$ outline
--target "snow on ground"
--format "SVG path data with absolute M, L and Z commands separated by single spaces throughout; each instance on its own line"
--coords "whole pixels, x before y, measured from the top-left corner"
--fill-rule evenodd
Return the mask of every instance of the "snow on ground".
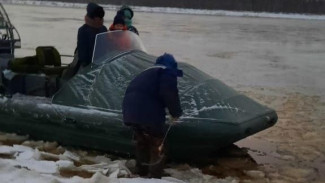
M 128 169 L 134 169 L 135 164 L 134 160 L 117 159 L 113 160 L 106 154 L 99 155 L 100 153 L 75 149 L 69 150 L 60 146 L 55 142 L 30 141 L 27 136 L 21 136 L 0 132 L 0 161 L 0 179 L 2 183 L 23 182 L 39 183 L 49 182 L 54 183 L 58 182 L 67 183 L 90 183 L 94 182 L 98 183 L 105 182 L 129 183 L 127 182 L 146 183 L 152 182 L 159 183 L 167 183 L 174 182 L 179 183 L 190 182 L 197 183 L 197 182 L 236 183 L 239 181 L 235 178 L 228 177 L 225 179 L 219 179 L 216 177 L 203 174 L 198 168 L 187 167 L 186 169 L 169 168 L 165 170 L 170 176 L 159 179 L 149 179 L 141 178 L 134 174 Z

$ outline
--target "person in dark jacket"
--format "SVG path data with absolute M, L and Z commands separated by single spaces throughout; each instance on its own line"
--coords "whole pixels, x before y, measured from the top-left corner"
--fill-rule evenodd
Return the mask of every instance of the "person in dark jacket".
M 134 13 L 132 9 L 128 6 L 127 5 L 123 5 L 117 12 L 117 14 L 121 14 L 123 17 L 128 30 L 137 34 L 138 36 L 139 34 L 138 30 L 134 27 L 132 23 L 132 19 L 134 15 Z
M 69 64 L 68 68 L 63 71 L 60 85 L 72 78 L 80 69 L 85 67 L 89 65 L 92 60 L 92 56 L 94 48 L 95 40 L 97 33 L 107 32 L 107 28 L 103 24 L 104 19 L 103 18 L 105 14 L 103 7 L 91 2 L 87 6 L 87 13 L 84 18 L 85 24 L 81 26 L 78 30 L 77 41 L 77 47 L 75 50 L 73 62 Z
M 85 17 L 85 24 L 79 28 L 78 33 L 77 43 L 78 61 L 78 67 L 84 67 L 90 64 L 92 60 L 92 56 L 94 48 L 95 40 L 96 36 L 98 33 L 107 32 L 107 29 L 103 24 L 104 19 L 103 18 L 105 14 L 103 7 L 99 6 L 98 4 L 90 2 L 87 6 L 87 13 Z
M 165 135 L 166 107 L 171 116 L 175 121 L 182 115 L 177 85 L 177 77 L 182 77 L 182 71 L 177 68 L 177 63 L 172 55 L 166 53 L 156 59 L 156 65 L 142 72 L 132 80 L 127 88 L 124 98 L 122 107 L 123 113 L 123 120 L 125 125 L 133 127 L 135 133 L 136 147 L 136 151 L 137 169 L 140 176 L 147 176 L 154 178 L 161 178 L 163 169 L 164 159 L 162 159 L 164 150 L 160 148 L 163 142 L 163 139 Z

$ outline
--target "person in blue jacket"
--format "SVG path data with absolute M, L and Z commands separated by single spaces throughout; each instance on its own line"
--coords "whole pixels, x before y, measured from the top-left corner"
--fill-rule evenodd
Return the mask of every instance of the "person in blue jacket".
M 175 121 L 181 116 L 182 112 L 177 85 L 177 77 L 181 77 L 183 73 L 177 68 L 177 63 L 172 55 L 167 53 L 157 58 L 155 65 L 141 73 L 132 80 L 127 88 L 124 98 L 122 107 L 123 115 L 123 120 L 125 125 L 133 127 L 135 133 L 136 149 L 137 173 L 141 176 L 148 176 L 154 178 L 161 178 L 163 168 L 164 160 L 159 160 L 162 156 L 163 151 L 161 147 L 165 135 L 166 107 L 170 115 Z
M 96 36 L 98 33 L 107 32 L 107 28 L 103 24 L 104 19 L 103 18 L 105 14 L 103 7 L 102 7 L 95 3 L 92 2 L 87 4 L 87 13 L 85 17 L 85 24 L 81 26 L 78 30 L 77 42 L 78 60 L 78 67 L 84 67 L 90 64 L 92 60 L 92 56 L 94 48 L 95 40 Z

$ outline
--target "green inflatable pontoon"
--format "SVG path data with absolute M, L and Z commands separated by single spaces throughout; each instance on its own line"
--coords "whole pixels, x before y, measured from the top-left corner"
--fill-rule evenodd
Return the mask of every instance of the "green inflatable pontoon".
M 0 97 L 0 131 L 15 132 L 22 134 L 28 134 L 34 138 L 52 141 L 57 141 L 62 144 L 88 148 L 133 156 L 135 145 L 132 139 L 133 134 L 132 129 L 123 125 L 122 121 L 121 106 L 125 91 L 128 84 L 136 75 L 154 64 L 157 57 L 147 54 L 138 36 L 128 30 L 97 34 L 92 64 L 81 70 L 51 95 L 47 97 L 35 96 L 30 95 L 26 92 L 22 94 L 15 94 L 10 98 L 4 96 Z M 244 95 L 240 94 L 220 81 L 185 63 L 179 63 L 179 67 L 184 71 L 184 77 L 178 79 L 181 103 L 184 113 L 178 124 L 172 126 L 166 139 L 168 146 L 167 156 L 176 160 L 187 160 L 212 155 L 219 149 L 274 125 L 278 119 L 275 111 L 258 103 Z M 17 74 L 25 78 L 24 82 L 33 81 L 30 74 Z M 40 87 L 40 90 L 48 90 L 48 87 Z M 21 91 L 31 91 L 28 87 Z M 39 77 L 43 74 L 33 74 Z M 56 80 L 61 79 L 58 75 Z M 45 86 L 50 84 L 45 82 Z

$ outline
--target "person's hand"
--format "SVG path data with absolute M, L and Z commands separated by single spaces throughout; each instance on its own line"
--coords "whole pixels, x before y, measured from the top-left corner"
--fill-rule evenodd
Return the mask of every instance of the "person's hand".
M 178 123 L 179 118 L 177 117 L 172 117 L 171 115 L 170 120 L 172 125 L 174 125 Z

